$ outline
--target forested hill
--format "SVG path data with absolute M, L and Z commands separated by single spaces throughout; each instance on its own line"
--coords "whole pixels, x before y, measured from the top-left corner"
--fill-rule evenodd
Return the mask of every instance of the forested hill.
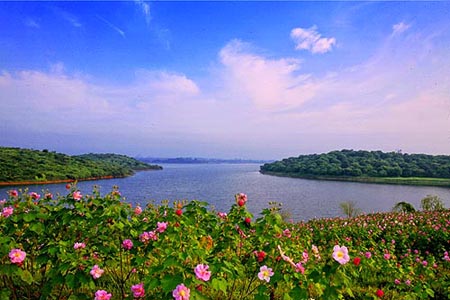
M 264 164 L 260 169 L 262 173 L 268 173 L 299 177 L 312 177 L 321 176 L 344 177 L 397 177 L 450 178 L 450 156 L 446 155 L 404 154 L 396 152 L 385 153 L 380 151 L 364 151 L 342 150 L 340 151 L 334 151 L 324 154 L 302 155 L 285 159 L 271 163 Z
M 5 182 L 42 182 L 60 180 L 80 180 L 97 178 L 116 177 L 122 177 L 132 175 L 135 170 L 140 170 L 161 169 L 161 167 L 144 163 L 123 155 L 113 154 L 88 154 L 76 156 L 71 156 L 46 150 L 43 151 L 17 148 L 0 147 L 0 183 Z

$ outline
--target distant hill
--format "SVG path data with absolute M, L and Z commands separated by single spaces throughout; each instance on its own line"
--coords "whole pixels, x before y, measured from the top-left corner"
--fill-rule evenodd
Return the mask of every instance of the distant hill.
M 444 180 L 440 183 L 436 180 L 430 180 L 428 184 L 425 179 L 450 179 L 450 156 L 445 155 L 410 154 L 395 152 L 367 151 L 341 150 L 322 154 L 302 155 L 295 157 L 286 158 L 279 161 L 264 164 L 260 168 L 261 173 L 275 175 L 309 178 L 358 181 L 388 183 L 411 184 L 444 185 L 448 187 L 450 180 Z M 416 180 L 407 180 L 415 177 Z M 388 180 L 378 180 L 380 179 L 390 179 Z
M 118 177 L 123 177 L 131 175 L 137 170 L 155 170 L 162 169 L 162 167 L 145 163 L 124 155 L 112 154 L 88 154 L 73 156 L 46 150 L 41 151 L 28 149 L 4 147 L 0 147 L 0 183 L 11 182 L 17 183 L 24 182 L 38 182 L 57 181 L 82 180 L 99 178 Z
M 205 158 L 179 157 L 177 158 L 156 158 L 142 157 L 144 158 L 139 158 L 139 160 L 150 163 L 181 164 L 197 164 L 220 163 L 228 163 L 232 164 L 247 163 L 256 163 L 260 164 L 270 162 L 267 160 L 260 160 L 238 159 L 227 159 Z

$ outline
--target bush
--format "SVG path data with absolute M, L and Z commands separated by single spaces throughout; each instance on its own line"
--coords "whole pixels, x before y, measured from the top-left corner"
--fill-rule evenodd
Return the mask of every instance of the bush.
M 421 206 L 422 210 L 427 211 L 441 211 L 445 209 L 444 205 L 442 201 L 438 196 L 432 195 L 427 195 L 426 197 L 421 200 Z
M 313 220 L 296 224 L 284 222 L 278 205 L 265 209 L 257 219 L 247 211 L 247 197 L 243 194 L 236 194 L 236 202 L 227 213 L 208 210 L 208 203 L 198 201 L 150 204 L 143 208 L 125 203 L 117 189 L 102 197 L 95 189 L 92 195 L 81 195 L 74 184 L 66 195 L 55 198 L 50 194 L 41 195 L 34 193 L 10 191 L 8 198 L 0 202 L 0 299 L 168 299 L 300 299 L 377 299 L 383 293 L 383 299 L 442 299 L 450 297 L 450 258 L 448 254 L 450 236 L 449 211 L 437 212 L 419 212 L 409 215 L 396 213 L 363 215 L 354 218 Z
M 394 212 L 398 212 L 409 213 L 415 212 L 415 209 L 413 205 L 407 202 L 399 202 L 393 207 L 392 211 Z

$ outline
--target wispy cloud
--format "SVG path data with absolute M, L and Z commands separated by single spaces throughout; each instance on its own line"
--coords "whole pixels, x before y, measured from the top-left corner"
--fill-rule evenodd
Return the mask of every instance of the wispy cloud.
M 404 32 L 410 28 L 412 26 L 409 24 L 407 24 L 403 22 L 399 22 L 399 23 L 393 25 L 392 28 L 392 35 L 395 35 L 400 34 Z
M 272 59 L 251 52 L 249 45 L 239 40 L 233 40 L 220 50 L 219 54 L 220 60 L 224 68 L 224 73 L 223 78 L 230 90 L 234 90 L 234 93 L 244 96 L 251 101 L 257 107 L 261 109 L 276 110 L 282 110 L 300 105 L 311 98 L 315 93 L 315 86 L 308 78 L 307 73 L 299 76 L 294 73 L 300 69 L 300 60 L 292 58 Z
M 115 31 L 124 38 L 125 38 L 125 32 L 110 22 L 104 18 L 98 15 L 95 16 L 99 19 Z
M 151 16 L 150 7 L 149 3 L 146 2 L 142 0 L 135 0 L 134 2 L 141 8 L 142 12 L 144 15 L 147 25 L 149 25 L 151 20 Z
M 333 38 L 325 38 L 321 36 L 322 35 L 317 32 L 317 28 L 318 27 L 314 26 L 308 29 L 302 28 L 296 28 L 292 29 L 290 35 L 292 39 L 296 44 L 295 50 L 307 50 L 313 53 L 325 53 L 332 50 L 332 48 L 336 43 L 336 39 L 332 37 Z
M 76 27 L 82 27 L 82 25 L 81 23 L 75 15 L 74 17 L 74 15 L 62 10 L 58 10 L 61 16 L 73 26 Z
M 40 24 L 35 21 L 35 20 L 31 18 L 27 18 L 24 20 L 24 24 L 29 27 L 36 28 L 40 28 Z

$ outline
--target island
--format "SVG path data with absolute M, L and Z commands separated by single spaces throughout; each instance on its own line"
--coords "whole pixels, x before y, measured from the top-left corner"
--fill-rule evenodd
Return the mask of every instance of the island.
M 310 179 L 346 181 L 374 183 L 417 185 L 439 186 L 450 187 L 450 155 L 409 154 L 399 151 L 391 152 L 355 150 L 349 150 L 345 149 L 321 154 L 301 155 L 297 157 L 292 157 L 265 164 L 260 167 L 260 171 L 262 174 Z
M 103 179 L 126 177 L 132 175 L 137 171 L 146 170 L 161 170 L 162 166 L 148 164 L 124 155 L 108 153 L 109 154 L 94 154 L 94 153 L 72 156 L 47 150 L 38 150 L 8 147 L 0 147 L 0 186 L 27 184 L 41 184 Z

